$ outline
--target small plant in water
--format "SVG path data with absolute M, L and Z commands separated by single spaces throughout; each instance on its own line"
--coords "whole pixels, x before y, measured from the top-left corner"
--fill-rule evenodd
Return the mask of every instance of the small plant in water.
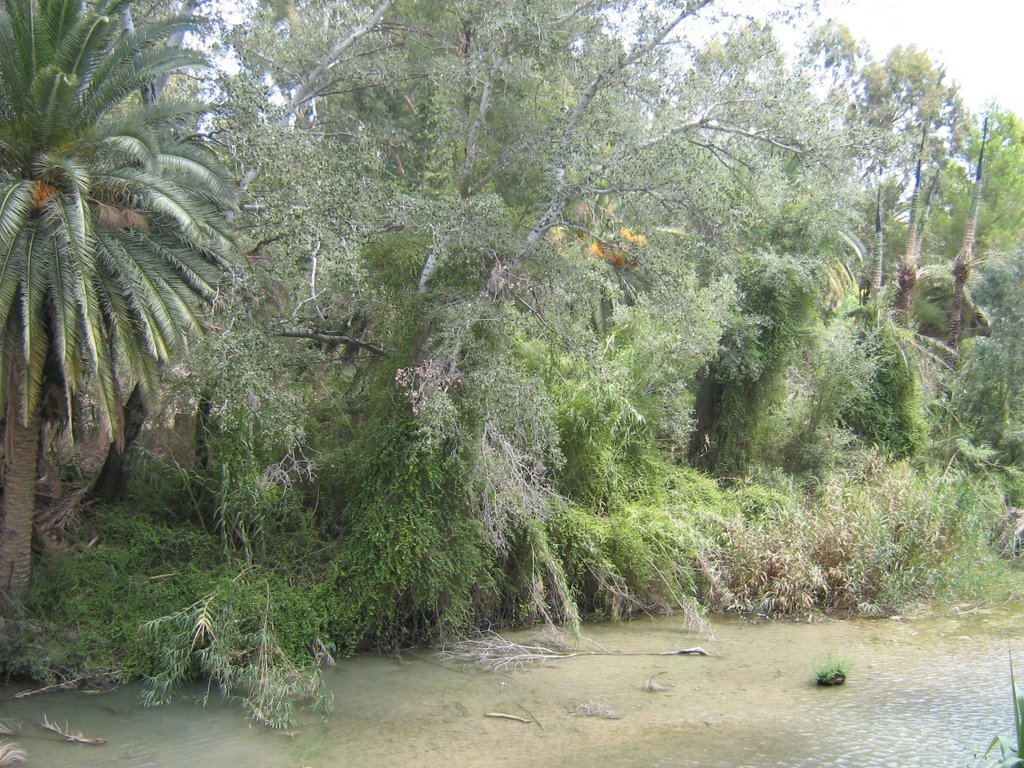
M 998 736 L 994 738 L 985 754 L 986 758 L 998 745 L 1001 755 L 1000 768 L 1021 768 L 1024 764 L 1024 696 L 1017 684 L 1010 656 L 1011 688 L 1013 701 L 1014 721 L 1015 732 L 1013 737 Z
M 848 662 L 838 657 L 830 652 L 824 661 L 819 661 L 815 663 L 815 678 L 818 685 L 827 686 L 836 686 L 844 684 L 849 671 L 850 666 Z

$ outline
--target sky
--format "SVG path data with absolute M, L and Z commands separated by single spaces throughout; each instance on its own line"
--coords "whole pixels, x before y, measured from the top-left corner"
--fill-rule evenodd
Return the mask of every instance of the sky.
M 822 21 L 830 17 L 849 27 L 855 38 L 866 42 L 875 58 L 883 58 L 893 46 L 912 44 L 929 52 L 933 59 L 945 65 L 949 77 L 960 83 L 962 95 L 970 108 L 979 112 L 992 100 L 1024 117 L 1024 0 L 853 0 L 821 0 Z

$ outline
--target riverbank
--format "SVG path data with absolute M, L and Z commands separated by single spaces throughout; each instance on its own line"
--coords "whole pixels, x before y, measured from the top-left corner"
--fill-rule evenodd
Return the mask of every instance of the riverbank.
M 302 703 L 330 711 L 330 689 L 321 683 L 326 663 L 365 650 L 388 652 L 461 636 L 479 626 L 514 627 L 555 621 L 573 630 L 582 615 L 591 619 L 677 613 L 694 629 L 713 610 L 807 620 L 829 615 L 888 615 L 934 600 L 998 606 L 1022 596 L 1020 563 L 998 556 L 999 526 L 1006 518 L 1002 494 L 986 477 L 930 476 L 905 464 L 866 463 L 857 474 L 835 474 L 812 490 L 751 484 L 723 487 L 687 469 L 668 469 L 649 496 L 602 513 L 570 507 L 544 525 L 527 525 L 512 551 L 500 558 L 467 531 L 443 544 L 433 540 L 439 531 L 415 519 L 386 536 L 331 537 L 306 515 L 280 524 L 259 558 L 246 562 L 224 548 L 219 534 L 155 509 L 108 508 L 79 528 L 73 541 L 42 559 L 22 614 L 7 621 L 0 636 L 4 672 L 49 683 L 120 684 L 145 678 L 147 702 L 166 704 L 194 679 L 210 680 L 215 695 L 228 695 L 255 723 L 293 730 Z M 449 570 L 452 552 L 474 549 L 473 568 Z

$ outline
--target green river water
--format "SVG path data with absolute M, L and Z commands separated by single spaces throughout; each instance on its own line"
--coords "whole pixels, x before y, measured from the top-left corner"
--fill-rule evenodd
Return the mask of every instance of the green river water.
M 609 654 L 564 659 L 500 674 L 439 662 L 433 650 L 421 649 L 392 658 L 366 656 L 342 660 L 326 676 L 336 701 L 330 716 L 302 713 L 299 726 L 286 734 L 249 725 L 240 710 L 210 691 L 206 707 L 183 700 L 157 710 L 138 707 L 135 685 L 106 694 L 54 693 L 13 700 L 17 688 L 3 688 L 0 715 L 21 725 L 17 739 L 35 768 L 180 768 L 324 768 L 508 766 L 588 767 L 779 766 L 977 766 L 993 735 L 1012 731 L 1008 651 L 1024 661 L 1021 607 L 978 611 L 965 608 L 902 619 L 850 620 L 809 624 L 714 617 L 714 638 L 689 635 L 673 617 L 586 626 L 579 650 L 608 649 Z M 832 650 L 851 662 L 848 685 L 830 690 L 812 685 L 812 665 Z M 104 746 L 67 745 L 36 726 L 45 717 L 86 735 L 107 738 Z M 636 655 L 660 653 L 698 644 L 714 657 Z M 614 712 L 616 719 L 579 716 L 580 707 Z M 530 723 L 485 716 L 496 712 L 520 716 Z M 661 693 L 643 690 L 649 678 L 665 688 Z M 200 699 L 208 693 L 203 685 L 186 692 Z M 513 638 L 526 643 L 531 633 L 519 631 Z

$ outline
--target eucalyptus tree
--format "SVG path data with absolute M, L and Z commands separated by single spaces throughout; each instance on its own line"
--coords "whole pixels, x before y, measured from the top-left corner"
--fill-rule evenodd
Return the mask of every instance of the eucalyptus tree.
M 711 0 L 627 4 L 619 2 L 458 2 L 442 4 L 408 0 L 398 2 L 297 4 L 286 21 L 256 14 L 232 38 L 244 72 L 229 82 L 231 127 L 244 166 L 257 168 L 249 211 L 263 266 L 279 275 L 288 264 L 290 292 L 279 333 L 350 345 L 357 326 L 375 344 L 400 355 L 410 350 L 408 329 L 397 332 L 396 318 L 417 325 L 411 352 L 416 365 L 436 358 L 467 372 L 470 338 L 485 328 L 507 328 L 506 349 L 517 335 L 539 335 L 596 359 L 603 339 L 589 335 L 594 302 L 605 302 L 607 318 L 628 284 L 719 291 L 723 312 L 735 295 L 725 282 L 731 254 L 764 247 L 801 250 L 800 258 L 813 263 L 815 246 L 798 245 L 796 234 L 810 231 L 817 245 L 837 236 L 835 181 L 849 164 L 850 137 L 837 124 L 835 108 L 814 98 L 808 79 L 789 69 L 768 28 L 753 25 L 703 50 L 689 39 L 693 22 L 717 12 Z M 682 294 L 658 289 L 647 296 L 660 310 L 645 311 L 650 323 L 676 316 Z M 695 347 L 694 361 L 706 361 L 716 342 L 709 337 Z M 276 111 L 266 100 L 268 81 L 286 103 Z M 647 246 L 620 239 L 620 230 L 643 236 Z M 629 259 L 592 258 L 631 247 Z M 370 275 L 385 253 L 390 273 Z
M 0 10 L 0 359 L 0 398 L 4 404 L 8 445 L 0 542 L 0 587 L 13 597 L 21 596 L 29 583 L 37 459 L 44 419 L 70 402 L 90 382 L 107 432 L 121 440 L 120 393 L 138 382 L 149 397 L 155 394 L 157 366 L 183 348 L 189 335 L 200 331 L 199 303 L 212 294 L 231 249 L 231 232 L 221 213 L 236 195 L 228 174 L 201 142 L 173 129 L 188 129 L 203 112 L 203 105 L 168 101 L 143 111 L 133 101 L 144 86 L 205 62 L 197 53 L 164 44 L 190 25 L 179 17 L 138 26 L 125 36 L 119 17 L 128 0 L 89 3 L 64 0 L 6 0 Z

